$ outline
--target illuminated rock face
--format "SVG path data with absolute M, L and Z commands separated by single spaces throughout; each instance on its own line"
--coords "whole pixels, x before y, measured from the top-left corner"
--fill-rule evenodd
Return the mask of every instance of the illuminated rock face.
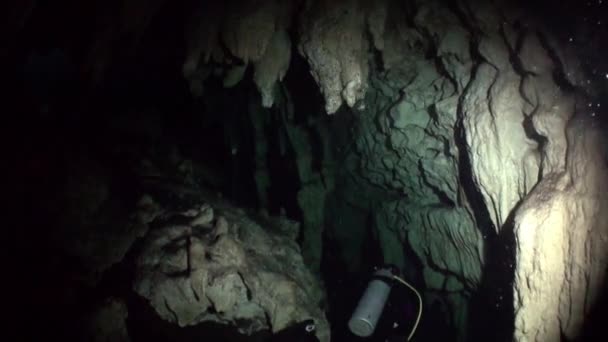
M 583 99 L 568 91 L 569 87 L 584 89 L 583 75 L 567 52 L 531 21 L 525 24 L 538 30 L 520 30 L 515 23 L 520 18 L 507 10 L 505 18 L 489 7 L 479 6 L 459 12 L 431 3 L 420 4 L 415 14 L 380 1 L 372 11 L 371 43 L 379 50 L 380 62 L 370 73 L 365 101 L 366 109 L 359 112 L 361 123 L 356 146 L 359 160 L 351 166 L 351 172 L 392 194 L 393 198 L 375 205 L 375 224 L 386 261 L 408 268 L 403 246 L 413 251 L 421 265 L 429 303 L 438 298 L 452 315 L 448 319 L 461 329 L 458 336 L 464 340 L 471 300 L 490 273 L 510 272 L 515 281 L 501 283 L 503 293 L 487 299 L 490 305 L 515 309 L 515 337 L 519 340 L 553 341 L 562 333 L 571 338 L 578 336 L 584 318 L 591 308 L 603 283 L 607 258 L 601 251 L 606 244 L 605 196 L 603 143 L 593 129 L 582 139 L 582 131 L 596 124 Z M 501 261 L 507 264 L 505 269 L 490 269 L 487 262 L 505 248 L 511 248 L 503 236 L 515 235 L 515 258 Z M 399 26 L 399 19 L 408 18 L 411 26 Z M 567 75 L 562 81 L 556 75 Z
M 594 307 L 604 283 L 608 266 L 608 254 L 606 248 L 608 241 L 608 182 L 606 176 L 606 155 L 603 149 L 606 143 L 599 128 L 593 127 L 593 123 L 578 116 L 567 125 L 567 135 L 557 134 L 550 138 L 566 140 L 562 142 L 566 147 L 565 162 L 561 168 L 545 175 L 517 211 L 515 229 L 517 252 L 517 268 L 514 287 L 515 293 L 516 326 L 515 339 L 523 341 L 551 341 L 560 340 L 562 334 L 571 340 L 580 335 L 585 319 Z
M 265 330 L 270 330 L 274 333 L 311 318 L 315 321 L 317 336 L 322 341 L 329 341 L 329 327 L 324 314 L 319 307 L 324 297 L 317 281 L 305 266 L 295 240 L 298 229 L 298 224 L 285 220 L 268 221 L 264 229 L 242 211 L 222 204 L 213 208 L 208 205 L 169 215 L 160 215 L 155 225 L 160 225 L 146 236 L 141 254 L 138 258 L 134 291 L 148 300 L 160 317 L 182 327 L 195 325 L 202 322 L 216 322 L 236 327 L 240 332 L 248 335 Z
M 605 244 L 600 217 L 602 202 L 601 165 L 594 163 L 600 151 L 593 151 L 595 134 L 581 139 L 566 139 L 590 122 L 567 125 L 572 118 L 589 114 L 575 111 L 576 100 L 563 84 L 586 89 L 575 59 L 533 23 L 498 2 L 493 6 L 446 6 L 439 2 L 424 2 L 411 7 L 386 0 L 367 5 L 355 0 L 307 2 L 300 7 L 298 52 L 309 62 L 310 70 L 325 100 L 325 110 L 331 115 L 344 103 L 360 113 L 359 135 L 356 141 L 356 161 L 349 167 L 362 183 L 373 184 L 391 194 L 391 199 L 379 203 L 374 207 L 375 224 L 386 261 L 407 267 L 404 245 L 419 259 L 429 301 L 439 297 L 464 339 L 470 299 L 478 290 L 486 273 L 505 271 L 484 269 L 489 258 L 507 242 L 497 238 L 514 229 L 516 260 L 506 260 L 509 272 L 515 272 L 513 284 L 500 284 L 514 293 L 516 337 L 521 340 L 549 340 L 563 332 L 570 337 L 576 336 L 582 320 L 602 280 L 605 259 L 598 246 Z M 283 77 L 289 60 L 289 38 L 282 31 L 291 12 L 264 1 L 265 15 L 258 10 L 247 12 L 245 23 L 227 29 L 219 23 L 220 37 L 234 55 L 245 61 L 254 61 L 255 79 L 266 107 L 273 105 L 273 83 Z M 265 26 L 255 34 L 243 31 L 244 24 L 257 28 L 262 19 L 275 18 L 277 30 Z M 512 306 L 501 297 L 488 299 L 498 305 Z M 208 61 L 213 49 L 208 49 L 203 59 Z
M 368 72 L 367 60 L 368 42 L 365 36 L 366 13 L 359 1 L 352 0 L 334 2 L 328 1 L 320 1 L 311 6 L 302 17 L 300 52 L 305 56 L 311 67 L 311 72 L 325 98 L 327 114 L 334 114 L 345 101 L 350 108 L 354 106 L 356 102 L 362 100 L 365 94 Z
M 289 66 L 291 55 L 291 41 L 286 31 L 289 26 L 297 2 L 268 0 L 249 0 L 240 2 L 204 2 L 192 18 L 190 27 L 187 31 L 188 46 L 183 69 L 184 76 L 191 82 L 191 87 L 195 87 L 201 76 L 198 69 L 206 63 L 213 62 L 229 66 L 220 70 L 225 76 L 225 87 L 233 86 L 241 80 L 246 68 L 252 63 L 254 71 L 254 81 L 263 99 L 262 103 L 264 107 L 271 107 L 274 103 L 274 89 L 277 82 L 282 80 Z M 239 71 L 240 77 L 234 77 L 234 70 Z
M 472 299 L 492 272 L 509 272 L 512 282 L 501 283 L 514 298 L 490 297 L 487 302 L 514 310 L 514 333 L 516 340 L 551 341 L 563 334 L 575 339 L 603 284 L 606 267 L 607 221 L 604 144 L 585 106 L 590 89 L 573 53 L 557 42 L 531 19 L 512 10 L 506 2 L 496 1 L 492 6 L 461 2 L 447 6 L 441 1 L 426 1 L 416 4 L 394 1 L 293 1 L 254 0 L 204 6 L 188 31 L 189 46 L 183 66 L 184 75 L 200 92 L 200 79 L 212 74 L 204 65 L 214 63 L 214 72 L 221 75 L 227 88 L 241 81 L 250 65 L 265 108 L 276 104 L 277 83 L 286 75 L 294 50 L 304 57 L 325 101 L 325 111 L 331 115 L 344 105 L 358 114 L 357 137 L 347 168 L 360 185 L 372 186 L 384 194 L 371 211 L 385 261 L 413 270 L 404 250 L 416 259 L 428 303 L 439 301 L 452 324 L 460 328 L 459 337 L 465 339 Z M 243 332 L 269 327 L 263 316 L 270 308 L 247 299 L 254 282 L 272 282 L 259 273 L 253 277 L 250 251 L 236 245 L 223 249 L 243 272 L 214 275 L 206 270 L 198 275 L 174 279 L 159 273 L 155 267 L 184 270 L 191 254 L 215 247 L 200 242 L 193 227 L 172 227 L 148 235 L 148 257 L 142 257 L 137 291 L 152 301 L 161 316 L 187 326 L 202 319 L 193 313 L 213 307 L 225 313 L 205 317 L 234 325 L 240 315 L 225 309 L 237 304 L 249 311 L 250 325 Z M 316 186 L 299 191 L 299 207 L 309 209 L 308 225 L 319 229 L 303 245 L 320 256 L 322 211 L 327 190 Z M 156 260 L 161 246 L 169 242 L 163 234 L 176 234 L 196 242 L 149 267 L 146 260 Z M 509 246 L 516 250 L 505 270 L 491 269 L 489 260 Z M 213 277 L 208 291 L 185 296 L 180 289 L 201 287 L 203 277 Z M 313 151 L 302 148 L 300 163 L 309 166 Z M 501 237 L 510 233 L 515 239 L 512 247 Z M 230 296 L 216 296 L 221 289 L 229 289 Z M 170 297 L 172 311 L 162 303 Z M 285 326 L 280 319 L 272 328 Z M 225 241 L 237 241 L 228 233 Z M 284 292 L 297 291 L 287 286 Z
M 318 84 L 325 98 L 327 114 L 334 114 L 345 101 L 350 108 L 364 98 L 367 84 L 368 70 L 367 56 L 368 50 L 368 41 L 366 37 L 366 8 L 356 0 L 350 0 L 334 2 L 322 1 L 312 3 L 296 1 L 281 1 L 269 0 L 257 1 L 249 0 L 233 5 L 205 5 L 200 11 L 200 15 L 194 17 L 192 28 L 188 33 L 189 46 L 183 68 L 184 75 L 192 81 L 196 81 L 198 66 L 211 61 L 230 64 L 236 59 L 245 66 L 252 61 L 255 72 L 254 80 L 263 98 L 263 105 L 270 108 L 274 102 L 273 86 L 284 77 L 290 60 L 291 42 L 285 31 L 290 25 L 296 9 L 301 9 L 298 51 L 309 61 L 311 72 Z

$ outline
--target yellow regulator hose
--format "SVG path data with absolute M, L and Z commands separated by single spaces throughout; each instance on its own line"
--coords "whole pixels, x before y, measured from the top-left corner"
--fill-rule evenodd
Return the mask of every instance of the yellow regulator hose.
M 416 320 L 414 324 L 410 333 L 407 338 L 407 341 L 410 341 L 416 330 L 420 321 L 422 313 L 422 309 L 423 305 L 421 296 L 417 290 L 411 285 L 407 282 L 398 276 L 394 275 L 393 274 L 393 279 L 397 280 L 399 282 L 407 287 L 416 294 L 417 297 L 419 302 L 419 308 Z

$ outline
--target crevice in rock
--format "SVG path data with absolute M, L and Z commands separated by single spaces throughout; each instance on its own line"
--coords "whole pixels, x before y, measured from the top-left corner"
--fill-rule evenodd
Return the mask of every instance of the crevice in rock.
M 468 284 L 467 280 L 462 275 L 445 268 L 446 267 L 441 267 L 435 263 L 429 252 L 426 256 L 426 267 L 428 267 L 434 271 L 443 275 L 446 276 L 446 278 L 442 287 L 442 290 L 434 290 L 427 287 L 428 290 L 435 291 L 443 291 L 443 288 L 445 288 L 445 283 L 447 280 L 447 276 L 453 277 L 461 283 L 463 287 L 467 290 L 472 290 Z
M 527 137 L 535 141 L 538 145 L 537 149 L 541 155 L 545 152 L 545 147 L 548 142 L 548 138 L 542 135 L 535 129 L 533 121 L 534 116 L 539 109 L 538 104 L 531 113 L 527 115 L 524 113 L 522 113 L 524 117 L 522 124 L 525 133 Z M 544 168 L 544 158 L 541 158 L 539 165 L 538 175 L 537 179 L 538 179 L 537 183 L 541 181 L 542 177 Z
M 512 340 L 512 333 L 514 329 L 514 293 L 513 289 L 515 268 L 516 246 L 514 232 L 514 218 L 522 201 L 520 201 L 510 213 L 498 235 L 492 235 L 485 239 L 486 249 L 486 259 L 480 283 L 472 298 L 469 312 L 470 318 L 468 331 L 472 332 L 471 341 L 481 341 L 489 339 L 507 342 Z
M 454 139 L 458 152 L 458 169 L 460 182 L 473 212 L 477 226 L 480 230 L 483 236 L 488 236 L 496 235 L 496 230 L 492 222 L 483 197 L 477 186 L 472 174 L 473 169 L 469 158 L 466 137 L 466 132 L 463 123 L 464 115 L 462 107 L 463 103 L 474 80 L 480 64 L 476 64 L 471 71 L 471 78 L 459 99 L 457 110 L 457 119 L 454 132 Z
M 422 160 L 418 160 L 418 167 L 420 175 L 424 184 L 432 190 L 432 191 L 437 197 L 442 205 L 451 208 L 455 207 L 455 203 L 451 200 L 447 194 L 437 187 L 430 183 L 427 177 L 426 172 L 422 164 Z
M 526 77 L 534 77 L 539 75 L 531 70 L 526 70 L 523 65 L 522 61 L 519 57 L 524 43 L 527 36 L 532 33 L 525 28 L 521 28 L 521 30 L 517 32 L 516 42 L 514 47 L 510 46 L 508 39 L 504 31 L 504 27 L 505 26 L 501 25 L 500 33 L 503 39 L 504 43 L 507 47 L 509 51 L 509 60 L 513 69 L 522 79 L 522 80 Z
M 446 78 L 449 81 L 453 88 L 453 94 L 457 93 L 459 90 L 458 83 L 454 77 L 452 77 L 448 71 L 445 65 L 441 56 L 437 56 L 437 54 L 436 47 L 433 47 L 434 51 L 433 53 L 435 57 L 433 57 L 434 64 L 437 70 L 439 75 Z
M 373 63 L 373 67 L 370 69 L 374 72 L 381 73 L 385 71 L 384 64 L 382 58 L 382 52 L 377 49 L 376 47 L 372 46 L 370 47 L 373 58 L 372 59 Z M 371 71 L 370 74 L 372 73 Z
M 501 77 L 501 73 L 500 69 L 495 66 L 491 64 L 489 64 L 494 71 L 494 73 L 492 81 L 488 87 L 486 91 L 486 95 L 487 109 L 490 114 L 492 118 L 492 128 L 494 132 L 498 131 L 496 124 L 497 114 L 494 108 L 494 98 L 492 92 L 497 83 L 499 78 Z
M 167 300 L 166 298 L 164 301 L 164 305 L 166 309 L 170 312 L 173 317 L 173 322 L 178 322 L 178 316 L 176 312 L 172 309 Z M 212 307 L 208 310 L 211 311 L 212 311 Z

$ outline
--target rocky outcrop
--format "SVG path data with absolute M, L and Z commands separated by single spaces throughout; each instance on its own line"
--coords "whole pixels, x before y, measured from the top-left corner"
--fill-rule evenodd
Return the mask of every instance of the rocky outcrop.
M 402 246 L 412 251 L 422 266 L 421 275 L 427 288 L 427 303 L 438 298 L 445 306 L 455 327 L 466 327 L 472 295 L 478 292 L 485 274 L 516 269 L 516 281 L 494 286 L 513 286 L 516 296 L 516 339 L 549 341 L 563 333 L 572 339 L 578 335 L 581 322 L 593 303 L 605 271 L 605 257 L 598 254 L 602 239 L 590 243 L 590 237 L 605 234 L 605 227 L 591 219 L 604 203 L 601 177 L 606 171 L 601 158 L 601 143 L 597 137 L 575 138 L 590 121 L 582 120 L 575 128 L 566 128 L 575 111 L 575 99 L 568 89 L 584 89 L 580 83 L 565 85 L 555 75 L 569 75 L 573 81 L 583 79 L 571 54 L 561 53 L 548 34 L 530 18 L 520 16 L 507 7 L 465 6 L 448 9 L 439 3 L 426 2 L 413 11 L 389 5 L 388 11 L 376 6 L 370 29 L 372 39 L 382 58 L 370 75 L 366 110 L 362 111 L 356 150 L 359 158 L 349 166 L 354 176 L 385 190 L 386 199 L 375 207 L 375 224 L 386 261 L 411 269 Z M 513 217 L 515 221 L 517 260 L 502 260 L 508 267 L 501 271 L 486 269 L 487 259 L 499 254 L 509 241 L 497 238 L 512 228 Z M 505 304 L 503 294 L 486 299 L 499 307 Z M 408 17 L 409 26 L 400 25 L 397 18 Z M 576 177 L 568 176 L 574 166 L 581 171 Z M 560 237 L 541 227 L 550 226 Z M 575 183 L 584 190 L 569 190 Z M 461 330 L 459 338 L 464 339 L 467 331 Z M 521 29 L 522 20 L 528 29 Z
M 186 31 L 189 43 L 183 68 L 184 75 L 191 83 L 195 90 L 198 82 L 208 76 L 208 73 L 201 72 L 209 62 L 219 65 L 216 71 L 225 75 L 225 87 L 233 86 L 240 81 L 248 65 L 252 63 L 254 70 L 254 81 L 262 96 L 262 104 L 266 107 L 273 107 L 276 83 L 282 80 L 288 68 L 291 56 L 291 41 L 286 31 L 290 24 L 297 2 L 266 0 L 260 1 L 249 0 L 241 2 L 204 3 L 192 18 L 190 28 Z
M 607 214 L 606 153 L 597 120 L 600 105 L 593 98 L 603 90 L 586 72 L 584 63 L 536 20 L 505 1 L 391 1 L 327 0 L 305 1 L 249 0 L 217 3 L 200 2 L 186 30 L 188 45 L 182 71 L 195 95 L 202 97 L 224 128 L 226 150 L 238 171 L 236 155 L 247 150 L 240 126 L 244 117 L 234 93 L 211 99 L 203 81 L 212 75 L 220 77 L 224 88 L 236 88 L 250 75 L 261 96 L 261 106 L 279 108 L 275 112 L 250 105 L 250 121 L 256 142 L 254 167 L 259 203 L 265 208 L 272 181 L 267 163 L 273 128 L 283 157 L 288 156 L 300 187 L 294 199 L 302 213 L 302 252 L 309 267 L 319 272 L 328 206 L 358 213 L 347 218 L 336 218 L 332 235 L 348 247 L 339 252 L 354 270 L 361 260 L 370 224 L 386 262 L 399 265 L 422 285 L 427 303 L 439 302 L 452 325 L 460 328 L 458 337 L 464 341 L 474 296 L 486 297 L 487 302 L 514 312 L 513 330 L 517 340 L 551 341 L 563 336 L 576 340 L 606 277 Z M 151 197 L 144 197 L 130 221 L 106 219 L 124 214 L 123 202 L 111 197 L 109 171 L 95 165 L 76 166 L 62 190 L 60 230 L 49 235 L 70 259 L 74 256 L 84 266 L 88 285 L 95 285 L 106 271 L 123 259 L 138 238 L 145 237 L 134 286 L 163 319 L 184 326 L 210 321 L 233 325 L 246 333 L 269 329 L 276 331 L 311 317 L 318 321 L 320 338 L 327 339 L 329 329 L 317 302 L 322 300 L 318 284 L 303 266 L 292 225 L 259 223 L 246 214 L 222 203 L 173 213 L 163 212 Z M 305 59 L 324 99 L 325 112 L 330 114 L 345 110 L 358 115 L 352 130 L 354 143 L 342 166 L 348 178 L 337 180 L 328 125 L 314 123 L 309 113 L 295 115 L 291 97 L 297 91 L 282 84 L 295 53 Z M 124 2 L 119 20 L 91 29 L 98 39 L 79 52 L 84 58 L 81 68 L 99 81 L 117 56 L 113 46 L 136 46 L 167 1 L 157 0 L 148 4 L 141 1 Z M 490 262 L 513 246 L 517 255 L 505 259 L 507 276 L 501 284 L 488 284 L 495 264 Z M 36 6 L 29 0 L 17 13 L 10 32 L 20 31 Z M 483 291 L 495 285 L 508 289 L 515 300 Z M 100 315 L 124 317 L 122 304 L 112 305 Z M 190 163 L 180 163 L 181 178 L 193 178 Z M 349 202 L 337 204 L 328 199 L 338 183 L 345 188 L 330 200 Z M 503 237 L 512 233 L 514 246 Z M 231 101 L 229 111 L 219 106 Z M 269 233 L 265 227 L 280 227 Z
M 269 108 L 273 106 L 277 83 L 282 81 L 289 67 L 291 56 L 291 44 L 289 36 L 285 30 L 279 30 L 274 33 L 262 58 L 258 62 L 254 63 L 254 73 L 253 80 L 261 94 L 263 107 Z
M 529 339 L 532 331 L 545 331 L 576 336 L 576 320 L 563 321 L 573 315 L 567 303 L 581 316 L 589 308 L 582 308 L 578 298 L 591 298 L 601 279 L 590 275 L 604 267 L 602 258 L 593 255 L 593 247 L 567 248 L 578 244 L 564 229 L 559 252 L 560 267 L 551 271 L 566 279 L 557 283 L 562 295 L 551 304 L 537 295 L 558 291 L 539 275 L 537 288 L 529 289 L 522 279 L 534 276 L 527 267 L 551 238 L 542 234 L 535 238 L 523 238 L 524 233 L 537 228 L 536 218 L 543 215 L 558 220 L 551 210 L 543 211 L 534 196 L 554 198 L 555 206 L 583 208 L 580 215 L 562 221 L 591 227 L 579 237 L 601 228 L 586 223 L 585 215 L 598 207 L 577 198 L 566 184 L 584 184 L 597 191 L 601 186 L 591 186 L 600 176 L 584 175 L 567 182 L 570 164 L 579 157 L 578 168 L 593 158 L 587 150 L 566 138 L 568 123 L 575 113 L 572 89 L 589 92 L 589 87 L 573 53 L 556 45 L 554 40 L 538 22 L 500 1 L 490 4 L 458 2 L 449 7 L 439 1 L 400 4 L 392 1 L 377 1 L 371 4 L 350 0 L 332 2 L 314 1 L 300 4 L 298 52 L 309 62 L 310 70 L 324 97 L 326 113 L 335 113 L 344 102 L 360 114 L 355 140 L 355 154 L 345 166 L 362 187 L 372 186 L 385 192 L 370 210 L 374 213 L 374 224 L 386 261 L 411 269 L 402 246 L 413 252 L 422 268 L 419 272 L 428 290 L 428 298 L 439 298 L 451 313 L 454 326 L 465 327 L 471 298 L 483 280 L 487 259 L 500 254 L 496 249 L 511 248 L 500 238 L 515 225 L 517 260 L 503 260 L 517 275 L 514 287 L 518 317 L 515 328 L 520 339 Z M 219 33 L 231 54 L 244 61 L 256 60 L 254 80 L 261 92 L 264 106 L 274 105 L 273 84 L 284 76 L 289 59 L 290 39 L 278 28 L 272 35 L 270 26 L 257 32 L 255 37 L 240 31 L 237 25 Z M 301 208 L 306 209 L 305 226 L 320 227 L 327 189 L 306 171 L 312 151 L 295 149 L 303 187 L 297 197 Z M 546 331 L 544 321 L 527 319 L 534 302 L 563 323 Z M 267 22 L 287 22 L 285 12 L 265 2 Z M 566 269 L 589 278 L 576 295 Z M 319 231 L 305 242 L 305 250 L 320 249 Z M 262 24 L 259 9 L 246 12 L 247 22 Z M 289 138 L 302 141 L 302 133 L 292 127 Z M 581 191 L 576 194 L 592 197 L 599 193 Z M 502 296 L 488 300 L 504 305 Z M 269 63 L 264 55 L 274 56 L 275 64 Z
M 464 88 L 447 75 L 439 56 L 431 59 L 425 57 L 426 51 L 434 48 L 435 39 L 430 40 L 430 29 L 440 30 L 432 35 L 440 41 L 445 32 L 455 35 L 463 30 L 454 14 L 440 7 L 430 4 L 422 7 L 412 20 L 420 26 L 407 28 L 399 25 L 399 17 L 409 15 L 403 8 L 390 8 L 384 26 L 391 29 L 376 32 L 374 40 L 382 47 L 380 63 L 370 81 L 370 94 L 366 99 L 367 110 L 362 112 L 356 149 L 360 162 L 352 168 L 352 173 L 385 190 L 387 199 L 375 205 L 375 225 L 386 262 L 394 263 L 413 272 L 419 272 L 429 292 L 426 296 L 429 305 L 437 299 L 452 316 L 444 318 L 463 330 L 466 325 L 469 298 L 475 291 L 481 279 L 484 260 L 484 245 L 483 232 L 478 229 L 474 212 L 468 200 L 460 176 L 460 147 L 456 139 L 459 119 L 457 110 L 460 99 L 459 94 Z M 466 48 L 460 48 L 458 44 L 468 44 L 467 39 L 450 38 L 452 46 L 442 47 L 443 56 L 452 60 L 455 68 L 451 69 L 466 86 L 467 76 L 459 73 L 469 72 L 472 64 Z M 426 19 L 430 12 L 440 17 L 439 22 L 454 25 L 449 29 L 434 25 Z M 418 258 L 419 262 L 407 260 L 404 245 Z M 422 270 L 414 271 L 418 262 L 423 266 Z M 407 277 L 417 277 L 410 273 Z
M 314 2 L 301 17 L 303 22 L 300 31 L 301 41 L 299 47 L 300 53 L 305 56 L 310 65 L 312 74 L 325 98 L 325 108 L 328 114 L 334 114 L 345 101 L 350 108 L 364 98 L 367 84 L 368 70 L 367 57 L 368 41 L 365 37 L 365 23 L 366 13 L 361 3 L 356 0 L 349 0 L 345 1 L 324 1 Z
M 595 124 L 589 110 L 584 107 L 578 109 L 576 116 L 568 123 L 565 137 L 559 130 L 548 136 L 549 141 L 566 147 L 562 166 L 545 175 L 542 180 L 524 200 L 515 217 L 515 232 L 517 251 L 517 268 L 514 287 L 515 293 L 515 339 L 523 341 L 555 341 L 564 336 L 572 340 L 581 335 L 585 319 L 594 308 L 605 285 L 608 262 L 606 247 L 608 240 L 608 192 L 606 143 L 601 129 Z
M 148 300 L 157 313 L 164 319 L 184 327 L 203 322 L 216 322 L 236 327 L 241 332 L 248 335 L 264 330 L 278 331 L 308 319 L 314 319 L 317 329 L 317 335 L 321 341 L 329 341 L 329 327 L 324 314 L 319 308 L 324 297 L 317 281 L 305 267 L 295 240 L 298 229 L 298 224 L 286 220 L 268 221 L 261 225 L 242 211 L 222 204 L 214 205 L 205 204 L 182 212 L 165 215 L 154 223 L 156 227 L 146 236 L 141 254 L 138 258 L 134 290 Z
M 300 39 L 298 50 L 309 62 L 312 74 L 324 95 L 326 112 L 331 114 L 335 113 L 344 101 L 350 108 L 363 100 L 367 87 L 368 69 L 367 56 L 369 43 L 366 37 L 366 7 L 356 0 L 333 2 L 327 1 L 311 2 L 267 0 L 263 1 L 245 1 L 237 6 L 223 5 L 207 5 L 200 9 L 200 15 L 194 17 L 194 29 L 188 31 L 189 47 L 183 69 L 186 77 L 195 84 L 200 77 L 199 65 L 211 62 L 227 65 L 241 63 L 246 65 L 252 61 L 254 68 L 254 80 L 262 96 L 264 107 L 272 107 L 274 100 L 273 87 L 277 81 L 281 81 L 289 65 L 291 50 L 291 43 L 286 31 L 291 24 L 295 9 L 299 9 L 301 22 L 299 32 Z M 225 72 L 233 68 L 221 68 Z

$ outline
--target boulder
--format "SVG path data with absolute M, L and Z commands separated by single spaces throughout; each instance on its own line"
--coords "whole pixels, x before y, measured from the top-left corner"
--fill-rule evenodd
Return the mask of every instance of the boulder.
M 226 205 L 216 205 L 207 203 L 160 219 L 146 237 L 136 264 L 136 276 L 133 288 L 138 294 L 147 299 L 160 317 L 182 327 L 195 325 L 202 322 L 213 322 L 234 326 L 242 333 L 249 335 L 265 330 L 277 332 L 294 324 L 310 319 L 315 320 L 318 339 L 329 342 L 329 325 L 320 307 L 323 297 L 319 284 L 303 263 L 299 247 L 295 241 L 299 225 L 288 220 L 268 219 L 262 222 L 250 216 L 243 211 Z

